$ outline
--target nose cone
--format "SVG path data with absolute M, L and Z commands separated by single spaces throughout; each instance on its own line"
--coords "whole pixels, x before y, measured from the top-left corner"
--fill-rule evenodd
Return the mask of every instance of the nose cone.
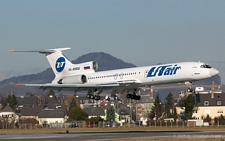
M 219 71 L 213 68 L 210 69 L 210 74 L 211 76 L 215 76 L 215 75 L 219 74 Z

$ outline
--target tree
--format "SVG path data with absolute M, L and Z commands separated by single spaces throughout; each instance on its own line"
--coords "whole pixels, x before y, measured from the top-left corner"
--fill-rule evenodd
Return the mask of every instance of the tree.
M 79 99 L 75 96 L 77 95 L 72 94 L 74 95 L 70 95 L 66 97 L 65 102 L 66 105 L 68 110 L 70 109 L 70 105 L 73 99 L 75 100 L 76 106 L 78 106 L 79 108 L 80 102 L 79 104 Z
M 106 121 L 110 121 L 110 122 L 115 120 L 115 111 L 112 105 L 107 111 L 106 120 Z
M 81 108 L 77 106 L 73 108 L 69 111 L 69 117 L 68 121 L 77 120 L 86 120 L 88 118 L 88 114 L 81 109 Z
M 184 118 L 185 120 L 193 118 L 192 117 L 192 116 L 194 108 L 198 107 L 197 106 L 197 102 L 196 104 L 195 97 L 191 94 L 188 95 L 188 96 L 180 100 L 179 105 L 180 107 L 184 107 L 185 109 L 185 116 Z
M 205 122 L 211 123 L 212 118 L 209 116 L 209 114 L 207 114 L 207 116 L 202 120 Z
M 178 117 L 177 111 L 175 107 L 174 109 L 173 116 L 175 123 Z
M 225 124 L 225 118 L 222 113 L 219 118 L 219 123 L 223 125 Z
M 161 101 L 159 97 L 159 95 L 158 93 L 155 99 L 154 105 L 151 110 L 149 116 L 152 120 L 154 117 L 157 121 L 158 119 L 159 118 L 162 116 L 162 110 L 163 112 L 162 107 Z
M 166 117 L 173 117 L 174 102 L 174 95 L 170 92 L 165 99 L 165 113 Z
M 16 107 L 18 103 L 15 95 L 14 94 L 12 95 L 8 95 L 4 104 L 3 108 L 8 105 L 12 108 L 15 109 L 16 109 Z
M 218 117 L 216 117 L 214 118 L 214 122 L 215 124 L 219 124 L 224 125 L 225 123 L 225 119 L 223 115 L 222 114 Z
M 73 108 L 77 106 L 75 99 L 73 98 L 71 102 L 69 107 L 69 111 Z

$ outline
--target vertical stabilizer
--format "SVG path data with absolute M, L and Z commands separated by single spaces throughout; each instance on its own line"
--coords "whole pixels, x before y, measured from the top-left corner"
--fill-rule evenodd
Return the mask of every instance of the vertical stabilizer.
M 31 51 L 24 50 L 26 51 L 20 51 L 10 50 L 7 52 L 38 52 L 42 54 L 45 54 L 50 65 L 55 75 L 55 79 L 56 81 L 60 79 L 65 76 L 67 76 L 71 74 L 71 72 L 69 72 L 69 68 L 72 68 L 73 66 L 73 64 L 63 55 L 62 51 L 68 50 L 71 48 L 59 48 L 55 49 L 50 49 L 39 51 L 35 51 L 29 50 Z
M 71 48 L 60 48 L 56 49 L 52 49 L 48 50 L 53 52 L 52 53 L 48 53 L 46 54 L 45 52 L 48 61 L 57 79 L 58 78 L 62 78 L 64 76 L 70 75 L 69 71 L 68 71 L 69 69 L 67 68 L 71 68 L 73 64 L 63 55 L 62 51 L 70 49 Z M 44 52 L 39 52 L 42 53 Z

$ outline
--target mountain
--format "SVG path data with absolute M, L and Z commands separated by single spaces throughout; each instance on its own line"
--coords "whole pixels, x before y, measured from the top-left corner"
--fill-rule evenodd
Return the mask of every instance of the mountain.
M 122 60 L 112 56 L 109 54 L 102 52 L 93 52 L 95 53 L 91 53 L 83 55 L 77 58 L 76 60 L 72 61 L 72 62 L 76 64 L 76 63 L 80 63 L 90 61 L 94 61 L 98 63 L 99 67 L 97 71 L 101 71 L 108 70 L 116 69 L 127 68 L 136 67 L 136 66 L 130 63 L 125 62 Z
M 49 68 L 37 74 L 24 75 L 15 77 L 13 77 L 0 81 L 0 94 L 7 94 L 11 92 L 12 91 L 16 93 L 18 95 L 23 95 L 27 92 L 33 92 L 42 91 L 37 89 L 39 88 L 33 87 L 16 87 L 15 84 L 18 83 L 47 83 L 51 82 L 54 78 L 54 76 L 53 72 L 51 68 Z M 102 52 L 94 52 L 92 53 L 86 54 L 79 57 L 75 60 L 71 61 L 74 63 L 80 63 L 84 62 L 93 61 L 97 62 L 99 67 L 97 71 L 100 71 L 118 69 L 124 68 L 137 67 L 136 66 L 130 63 L 125 62 L 122 60 L 112 56 L 109 54 Z M 221 84 L 221 80 L 219 76 L 215 76 L 215 77 L 204 80 L 199 81 L 194 84 L 203 84 L 208 85 L 212 83 L 213 80 L 216 84 Z
M 9 78 L 2 81 L 0 81 L 0 94 L 6 94 L 12 91 L 13 91 L 18 95 L 23 95 L 27 92 L 33 92 L 38 91 L 38 88 L 34 87 L 16 87 L 15 84 L 18 83 L 47 83 L 51 82 L 54 78 L 54 74 L 51 68 L 49 68 L 37 74 L 24 75 L 15 77 L 13 77 Z M 91 61 L 94 61 L 98 63 L 98 70 L 96 71 L 110 70 L 114 69 L 127 68 L 136 67 L 136 66 L 130 63 L 125 62 L 122 60 L 112 56 L 112 55 L 102 52 L 94 52 L 92 53 L 86 54 L 79 57 L 75 60 L 71 61 L 74 63 L 79 63 Z

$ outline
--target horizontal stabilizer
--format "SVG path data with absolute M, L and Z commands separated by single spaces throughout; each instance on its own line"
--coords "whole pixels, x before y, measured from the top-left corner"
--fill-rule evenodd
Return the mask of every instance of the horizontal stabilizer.
M 58 49 L 54 49 L 40 50 L 17 50 L 19 51 L 15 50 L 8 50 L 8 52 L 36 52 L 44 54 L 49 54 L 53 53 L 57 51 L 63 51 L 71 49 L 72 48 L 56 48 Z

